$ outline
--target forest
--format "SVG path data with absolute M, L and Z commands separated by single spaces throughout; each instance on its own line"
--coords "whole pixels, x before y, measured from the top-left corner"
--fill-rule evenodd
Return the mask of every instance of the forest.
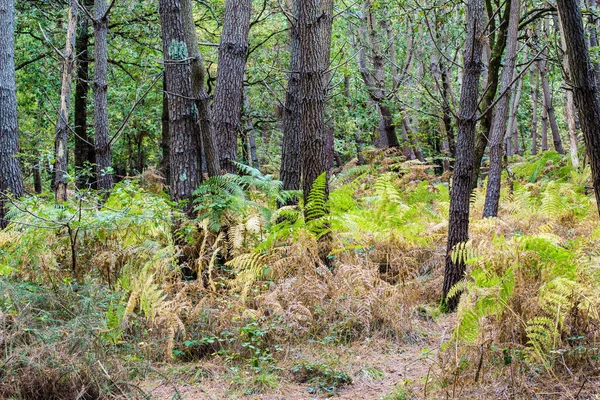
M 600 3 L 589 0 L 0 0 L 0 399 L 22 400 L 171 399 L 528 399 L 600 399 Z

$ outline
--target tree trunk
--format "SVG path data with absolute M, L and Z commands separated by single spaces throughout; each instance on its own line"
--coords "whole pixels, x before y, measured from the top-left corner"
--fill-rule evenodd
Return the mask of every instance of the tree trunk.
M 452 259 L 452 253 L 457 245 L 468 241 L 468 236 L 471 190 L 472 186 L 474 162 L 474 141 L 476 132 L 477 112 L 480 79 L 482 68 L 483 29 L 486 23 L 483 13 L 484 9 L 483 0 L 469 0 L 467 16 L 468 29 L 463 58 L 464 63 L 459 115 L 457 125 L 457 155 L 450 196 L 450 202 L 448 236 L 445 272 L 444 277 L 442 302 L 446 305 L 449 311 L 455 311 L 459 301 L 459 295 L 448 299 L 447 294 L 454 285 L 464 278 L 465 271 L 465 263 L 459 260 L 455 263 Z
M 66 42 L 64 53 L 60 102 L 58 121 L 56 126 L 55 155 L 54 172 L 55 198 L 57 203 L 64 203 L 67 199 L 67 171 L 68 151 L 67 147 L 69 126 L 69 114 L 74 60 L 74 56 L 78 10 L 78 6 L 76 0 L 71 0 L 70 4 Z
M 363 17 L 361 21 L 360 30 L 359 55 L 359 69 L 364 81 L 370 97 L 377 105 L 380 113 L 380 132 L 379 136 L 375 141 L 375 145 L 380 148 L 400 146 L 396 132 L 396 128 L 390 108 L 386 103 L 385 82 L 385 59 L 381 49 L 380 39 L 375 28 L 375 16 L 372 10 L 371 0 L 365 0 L 363 4 Z M 368 69 L 367 64 L 366 45 L 368 41 L 371 48 L 370 60 L 372 65 L 372 70 Z
M 188 50 L 186 46 L 180 0 L 160 0 L 159 9 L 162 27 L 162 35 L 168 103 L 171 177 L 170 196 L 173 201 L 190 200 L 194 191 L 202 181 L 200 158 L 199 154 L 200 142 L 195 130 L 194 100 L 191 79 L 191 69 Z M 192 214 L 192 205 L 188 203 L 186 207 L 188 214 Z
M 547 119 L 551 129 L 553 140 L 555 150 L 560 154 L 565 154 L 562 144 L 562 141 L 556 119 L 552 102 L 552 95 L 547 74 L 548 72 L 546 59 L 539 60 L 539 64 L 544 100 L 544 106 L 546 110 Z
M 585 35 L 579 3 L 575 0 L 557 0 L 557 6 L 563 27 L 570 70 L 571 84 L 579 114 L 580 120 L 591 168 L 595 195 L 599 212 L 600 212 L 600 100 L 594 72 L 590 59 L 589 50 L 585 41 Z
M 186 42 L 191 60 L 191 76 L 192 86 L 198 117 L 197 119 L 200 138 L 199 142 L 203 151 L 199 150 L 200 157 L 204 153 L 203 161 L 206 163 L 206 167 L 209 177 L 220 175 L 221 170 L 219 162 L 219 156 L 218 147 L 211 118 L 210 99 L 205 87 L 205 82 L 204 61 L 200 51 L 194 19 L 193 8 L 191 0 L 181 0 L 182 13 Z
M 108 58 L 108 17 L 107 13 L 108 7 L 107 0 L 95 0 L 95 19 L 94 23 L 95 35 L 94 51 L 95 57 L 94 80 L 93 88 L 94 94 L 94 115 L 95 137 L 97 189 L 108 193 L 113 188 L 113 177 L 111 169 L 111 148 L 108 121 L 107 74 Z
M 76 183 L 79 188 L 84 188 L 89 186 L 96 187 L 93 176 L 88 169 L 94 169 L 95 159 L 95 148 L 93 142 L 93 138 L 88 135 L 87 112 L 89 85 L 89 35 L 88 30 L 89 26 L 89 22 L 88 18 L 82 18 L 79 24 L 79 31 L 76 38 L 76 50 L 77 64 L 74 109 L 74 121 L 75 125 L 74 130 L 74 158 L 75 170 L 78 176 Z M 83 3 L 84 7 L 89 8 L 92 2 L 88 0 Z
M 480 109 L 484 111 L 488 109 L 494 102 L 499 82 L 501 62 L 506 45 L 506 37 L 510 12 L 511 0 L 506 0 L 505 7 L 497 33 L 493 33 L 495 30 L 495 24 L 490 25 L 491 37 L 493 39 L 492 53 L 489 64 L 486 92 L 481 102 Z M 485 153 L 491 126 L 493 113 L 489 112 L 482 117 L 479 131 L 475 139 L 474 162 L 472 185 L 473 191 L 477 186 L 483 157 Z M 488 8 L 488 16 L 492 16 L 493 12 L 491 2 L 487 1 L 486 4 Z
M 22 196 L 24 192 L 22 178 L 21 165 L 16 156 L 19 150 L 16 86 L 14 57 L 15 53 L 14 40 L 15 18 L 15 0 L 0 0 L 0 229 L 6 228 L 8 221 L 6 217 L 6 201 L 4 196 L 9 193 L 18 198 Z
M 226 8 L 219 50 L 219 58 L 213 108 L 213 122 L 216 136 L 219 144 L 220 162 L 220 168 L 230 173 L 237 173 L 237 168 L 234 163 L 237 159 L 237 135 L 240 123 L 243 85 L 248 47 L 248 37 L 252 4 L 251 0 L 226 0 L 225 4 Z
M 532 138 L 531 151 L 532 155 L 536 155 L 538 147 L 538 106 L 539 84 L 539 76 L 535 68 L 532 68 L 530 72 L 531 93 L 532 111 L 532 126 L 531 124 Z
M 301 0 L 297 22 L 300 45 L 299 58 L 300 125 L 300 131 L 302 154 L 302 187 L 305 205 L 307 204 L 309 195 L 315 181 L 318 177 L 327 171 L 326 166 L 325 143 L 326 145 L 325 114 L 326 90 L 324 86 L 324 72 L 322 68 L 324 62 L 322 54 L 324 45 L 321 40 L 321 34 L 322 24 L 327 20 L 321 18 L 322 12 L 319 0 Z M 326 197 L 328 191 L 326 186 Z
M 298 27 L 297 23 L 290 23 L 290 64 L 285 104 L 283 112 L 283 134 L 282 153 L 280 175 L 284 190 L 299 190 L 301 183 L 301 169 L 300 134 L 300 103 L 299 92 L 300 88 L 299 83 L 299 61 L 300 41 Z M 300 0 L 294 0 L 289 2 L 296 21 L 299 17 Z
M 575 108 L 573 91 L 568 87 L 565 94 L 565 107 L 564 111 L 569 133 L 569 146 L 571 159 L 573 167 L 578 168 L 579 166 L 578 147 L 577 128 Z M 571 74 L 568 59 L 566 52 L 566 39 L 564 33 L 564 29 L 562 26 L 562 21 L 560 17 L 558 22 L 560 27 L 561 41 L 561 48 L 563 53 L 564 75 L 565 81 L 570 81 Z
M 521 99 L 523 80 L 521 77 L 516 83 L 516 87 L 514 93 L 514 97 L 510 108 L 510 112 L 508 128 L 506 132 L 506 137 L 510 144 L 511 152 L 506 154 L 511 157 L 515 154 L 520 154 L 519 138 L 518 129 L 518 118 L 517 120 L 518 109 Z M 527 56 L 524 58 L 527 59 Z
M 500 93 L 505 93 L 499 100 L 496 105 L 490 132 L 489 144 L 490 158 L 490 166 L 488 174 L 488 179 L 485 203 L 483 213 L 483 218 L 497 217 L 498 212 L 501 186 L 502 160 L 504 152 L 503 145 L 504 137 L 506 132 L 507 114 L 510 98 L 511 86 L 515 69 L 517 56 L 518 34 L 518 29 L 521 5 L 519 0 L 512 0 L 511 3 L 509 25 L 507 35 L 506 55 L 503 69 L 500 89 Z M 517 101 L 515 98 L 515 110 Z
M 452 159 L 456 157 L 456 148 L 454 130 L 452 123 L 451 105 L 452 103 L 450 96 L 452 90 L 450 84 L 448 77 L 448 72 L 441 58 L 439 58 L 434 54 L 431 55 L 432 72 L 438 89 L 442 96 L 442 121 L 446 138 L 442 141 L 446 143 L 448 153 L 443 155 Z M 448 164 L 453 165 L 453 161 Z
M 248 92 L 248 86 L 244 86 L 243 95 L 243 102 L 244 114 L 246 121 L 246 126 L 244 130 L 246 133 L 246 143 L 245 143 L 247 155 L 247 160 L 248 164 L 254 168 L 259 169 L 259 161 L 257 155 L 256 143 L 255 138 L 255 130 L 252 115 L 251 105 L 249 99 Z

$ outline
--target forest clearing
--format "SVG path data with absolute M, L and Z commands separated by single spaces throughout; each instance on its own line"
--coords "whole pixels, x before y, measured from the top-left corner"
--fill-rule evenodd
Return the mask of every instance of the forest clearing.
M 0 399 L 377 399 L 600 399 L 600 67 L 598 37 L 600 10 L 595 0 L 477 0 L 459 1 L 371 0 L 0 0 Z

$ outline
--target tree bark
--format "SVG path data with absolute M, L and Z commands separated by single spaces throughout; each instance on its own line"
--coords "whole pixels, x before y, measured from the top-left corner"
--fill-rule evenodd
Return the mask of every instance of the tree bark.
M 493 104 L 497 91 L 499 82 L 501 62 L 506 45 L 506 37 L 510 12 L 511 0 L 506 0 L 504 11 L 501 18 L 497 33 L 493 33 L 495 30 L 495 24 L 489 26 L 492 33 L 491 38 L 493 42 L 492 51 L 489 64 L 486 92 L 481 102 L 480 109 L 485 111 Z M 493 113 L 488 112 L 481 120 L 480 128 L 475 140 L 474 161 L 472 187 L 473 191 L 477 186 L 483 157 L 485 153 L 491 126 Z M 488 9 L 488 17 L 493 16 L 493 12 L 491 2 L 487 0 L 486 5 Z
M 565 154 L 562 144 L 562 141 L 555 115 L 554 108 L 552 102 L 552 93 L 549 84 L 546 58 L 539 61 L 539 66 L 542 84 L 543 95 L 544 97 L 544 106 L 546 110 L 547 119 L 551 129 L 554 147 L 559 154 Z M 548 54 L 544 54 L 545 58 Z
M 512 0 L 511 3 L 509 25 L 507 35 L 507 42 L 505 60 L 501 80 L 500 93 L 505 93 L 497 102 L 490 132 L 489 144 L 490 158 L 490 166 L 488 174 L 488 179 L 485 203 L 483 213 L 483 218 L 497 217 L 498 212 L 501 186 L 502 160 L 504 152 L 503 145 L 504 138 L 506 133 L 507 114 L 510 98 L 511 86 L 515 69 L 517 56 L 518 34 L 518 29 L 521 5 L 519 0 Z M 512 131 L 508 130 L 509 136 Z
M 470 197 L 472 185 L 474 164 L 474 141 L 476 132 L 477 112 L 480 79 L 482 68 L 483 29 L 485 25 L 483 0 L 469 0 L 467 19 L 468 29 L 463 58 L 464 65 L 459 112 L 457 126 L 457 155 L 450 195 L 450 206 L 447 249 L 442 301 L 449 311 L 455 311 L 459 301 L 459 295 L 447 299 L 448 293 L 453 286 L 465 277 L 465 263 L 459 260 L 455 263 L 452 259 L 452 253 L 457 245 L 468 241 L 470 204 Z
M 305 205 L 307 204 L 309 195 L 315 181 L 319 176 L 327 171 L 325 148 L 326 143 L 325 116 L 326 89 L 324 85 L 324 71 L 322 67 L 324 63 L 323 50 L 324 44 L 321 39 L 322 23 L 328 19 L 322 19 L 321 1 L 317 0 L 301 0 L 299 7 L 299 13 L 297 21 L 300 44 L 299 59 L 300 125 L 300 129 L 302 156 L 302 187 Z M 326 187 L 326 197 L 328 192 Z
M 182 12 L 185 36 L 191 62 L 191 77 L 193 93 L 197 110 L 198 117 L 197 119 L 201 146 L 204 151 L 204 159 L 209 178 L 220 174 L 221 170 L 219 163 L 219 155 L 217 143 L 211 119 L 211 114 L 210 99 L 205 86 L 204 60 L 200 51 L 194 19 L 192 3 L 191 0 L 181 0 Z M 203 152 L 199 150 L 199 156 Z
M 108 87 L 107 78 L 108 56 L 108 7 L 107 0 L 95 0 L 95 18 L 94 23 L 95 35 L 94 52 L 95 56 L 94 79 L 93 87 L 94 95 L 94 116 L 96 160 L 96 172 L 97 186 L 98 190 L 108 192 L 113 186 L 113 177 L 111 169 L 112 154 L 110 141 L 108 111 L 108 100 L 107 93 Z
M 95 148 L 92 137 L 88 135 L 87 111 L 89 87 L 89 22 L 88 18 L 81 18 L 79 25 L 79 31 L 76 38 L 76 51 L 77 63 L 74 108 L 74 158 L 75 170 L 78 176 L 76 183 L 79 188 L 84 188 L 89 186 L 96 187 L 94 175 L 89 169 L 94 169 L 95 159 Z M 83 3 L 84 7 L 89 8 L 92 2 L 88 0 Z
M 599 212 L 600 212 L 600 100 L 594 72 L 590 59 L 589 50 L 585 41 L 585 35 L 579 3 L 575 0 L 557 0 L 557 6 L 564 32 L 567 53 L 570 70 L 571 85 L 579 114 L 580 120 L 591 168 L 595 195 Z
M 379 136 L 375 141 L 375 145 L 380 148 L 400 146 L 396 132 L 396 128 L 390 108 L 386 101 L 385 84 L 385 59 L 381 49 L 380 39 L 375 28 L 375 16 L 372 10 L 372 4 L 371 0 L 365 0 L 363 4 L 363 17 L 361 21 L 360 30 L 359 55 L 359 69 L 364 81 L 370 97 L 377 105 L 380 113 L 380 132 Z M 367 66 L 366 44 L 368 41 L 371 48 L 370 59 L 372 66 L 372 71 Z
M 285 103 L 283 113 L 283 132 L 282 153 L 280 175 L 284 190 L 299 190 L 301 183 L 301 170 L 300 135 L 300 103 L 299 92 L 300 88 L 299 84 L 300 40 L 298 27 L 297 23 L 292 22 L 289 24 L 290 32 L 290 63 L 288 79 L 288 84 Z M 287 2 L 292 10 L 292 15 L 298 20 L 299 16 L 300 0 L 295 0 Z
M 164 176 L 167 184 L 169 187 L 171 185 L 170 166 L 170 142 L 169 123 L 168 100 L 166 78 L 166 74 L 163 72 L 163 98 L 162 105 L 161 128 L 161 142 L 162 158 L 159 169 Z
M 160 0 L 159 9 L 162 27 L 162 35 L 168 103 L 171 177 L 170 196 L 173 201 L 190 200 L 194 191 L 202 181 L 200 158 L 199 154 L 200 142 L 195 130 L 196 116 L 194 112 L 194 102 L 191 78 L 191 65 L 185 38 L 180 0 Z M 185 208 L 188 214 L 192 214 L 192 205 L 188 203 Z
M 242 103 L 242 93 L 248 47 L 248 37 L 252 4 L 251 0 L 226 0 L 225 4 L 226 8 L 219 50 L 219 58 L 213 108 L 213 122 L 216 136 L 219 144 L 220 162 L 220 168 L 229 173 L 237 173 L 237 168 L 234 163 L 237 159 L 237 136 L 240 122 Z
M 0 0 L 0 229 L 5 228 L 9 222 L 6 218 L 6 203 L 5 196 L 9 193 L 18 198 L 24 194 L 21 166 L 16 156 L 19 150 L 18 135 L 18 123 L 16 90 L 15 67 L 14 59 L 15 55 L 14 39 L 15 21 L 15 0 Z
M 66 44 L 64 52 L 62 79 L 60 102 L 58 121 L 56 127 L 55 152 L 54 172 L 55 198 L 57 203 L 64 203 L 67 199 L 67 171 L 68 151 L 67 147 L 69 126 L 69 115 L 72 80 L 74 61 L 74 57 L 78 11 L 78 6 L 76 0 L 71 0 L 70 5 L 66 38 Z

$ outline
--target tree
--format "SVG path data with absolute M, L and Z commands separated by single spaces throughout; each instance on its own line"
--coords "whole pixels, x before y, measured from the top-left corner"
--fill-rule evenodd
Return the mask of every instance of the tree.
M 113 185 L 113 179 L 111 169 L 111 147 L 109 130 L 108 105 L 107 91 L 108 89 L 107 78 L 108 56 L 108 21 L 110 10 L 106 0 L 95 0 L 94 4 L 95 12 L 94 24 L 95 34 L 94 53 L 95 57 L 94 80 L 93 86 L 94 98 L 94 116 L 96 169 L 97 189 L 107 191 L 111 189 Z
M 57 203 L 64 203 L 67 199 L 67 172 L 68 151 L 67 147 L 69 127 L 69 116 L 74 58 L 77 20 L 78 16 L 78 6 L 76 0 L 71 0 L 70 4 L 65 48 L 64 53 L 60 54 L 63 59 L 62 81 L 58 121 L 56 127 L 55 152 L 54 173 L 55 197 Z
M 195 110 L 191 79 L 191 68 L 188 50 L 185 39 L 182 13 L 180 0 L 160 0 L 159 7 L 162 29 L 162 34 L 168 109 L 169 126 L 170 158 L 170 198 L 175 201 L 190 200 L 194 191 L 201 182 L 201 165 L 199 152 L 200 144 L 199 139 L 195 132 L 196 119 L 194 114 Z M 191 204 L 187 204 L 187 212 L 191 213 Z
M 221 169 L 231 173 L 238 172 L 234 162 L 237 158 L 237 136 L 241 118 L 243 82 L 248 48 L 248 38 L 252 5 L 251 0 L 225 0 L 225 14 L 219 49 L 219 60 L 213 107 L 213 122 L 216 136 L 219 144 L 220 162 Z
M 14 39 L 15 5 L 14 0 L 0 0 L 0 229 L 5 228 L 7 224 L 5 204 L 5 196 L 8 192 L 17 197 L 21 197 L 24 193 L 21 168 L 20 161 L 15 157 L 19 150 L 18 133 L 17 103 L 14 59 L 15 53 Z
M 328 45 L 321 40 L 322 23 L 330 23 L 330 19 L 322 18 L 321 1 L 317 0 L 304 0 L 300 2 L 297 19 L 299 39 L 299 83 L 300 105 L 300 131 L 302 155 L 302 187 L 305 205 L 308 201 L 309 194 L 316 179 L 327 171 L 325 149 L 326 142 L 325 117 L 326 89 L 324 79 L 324 72 L 323 46 Z
M 507 35 L 507 40 L 506 53 L 502 76 L 500 93 L 502 97 L 498 101 L 496 105 L 491 128 L 489 141 L 490 155 L 490 167 L 488 175 L 488 179 L 485 204 L 483 214 L 483 218 L 496 217 L 498 213 L 501 183 L 502 163 L 504 152 L 503 143 L 506 136 L 510 142 L 512 129 L 506 130 L 507 116 L 507 112 L 509 107 L 511 86 L 513 83 L 513 74 L 515 70 L 517 56 L 518 34 L 518 29 L 521 5 L 519 0 L 511 0 L 509 24 Z
M 370 97 L 377 106 L 380 114 L 380 120 L 379 125 L 380 131 L 379 136 L 374 143 L 379 147 L 399 147 L 399 143 L 396 132 L 396 128 L 391 110 L 387 102 L 387 94 L 385 90 L 385 56 L 381 48 L 381 40 L 375 28 L 375 16 L 372 10 L 372 2 L 368 0 L 363 1 L 363 14 L 360 25 L 359 62 L 359 69 L 364 81 Z M 371 50 L 370 55 L 371 70 L 367 65 L 367 42 Z
M 591 63 L 582 20 L 581 10 L 578 2 L 574 0 L 558 0 L 557 5 L 564 33 L 566 51 L 570 73 L 570 85 L 573 91 L 576 105 L 579 113 L 580 120 L 591 168 L 595 195 L 599 212 L 600 212 L 600 102 L 595 73 Z
M 192 88 L 198 115 L 199 133 L 209 176 L 215 176 L 220 174 L 219 157 L 217 144 L 211 119 L 210 99 L 205 87 L 204 61 L 199 49 L 198 40 L 194 20 L 193 9 L 191 0 L 181 0 L 184 30 L 186 42 L 191 60 L 191 74 Z
M 455 310 L 459 300 L 459 295 L 447 298 L 450 289 L 464 277 L 465 269 L 464 260 L 457 258 L 454 262 L 452 254 L 457 245 L 468 241 L 471 187 L 473 178 L 474 158 L 474 142 L 476 131 L 478 98 L 480 79 L 482 68 L 483 31 L 485 24 L 483 12 L 483 0 L 469 0 L 467 16 L 467 39 L 464 46 L 463 61 L 463 78 L 460 101 L 460 107 L 457 124 L 457 135 L 456 160 L 451 189 L 447 248 L 442 300 L 449 311 Z
M 301 165 L 300 142 L 300 107 L 299 90 L 300 78 L 299 74 L 300 40 L 298 26 L 299 13 L 301 0 L 288 0 L 288 8 L 292 9 L 293 19 L 289 17 L 290 45 L 290 61 L 285 103 L 283 110 L 283 130 L 282 153 L 280 176 L 284 190 L 299 190 L 301 183 L 301 170 L 297 167 Z
M 80 173 L 89 167 L 95 165 L 95 146 L 93 142 L 93 137 L 88 135 L 87 111 L 89 86 L 89 34 L 88 30 L 89 26 L 89 18 L 82 18 L 79 24 L 79 30 L 76 39 L 76 46 L 75 50 L 77 63 L 76 74 L 76 82 L 74 104 L 74 163 L 76 172 Z M 91 184 L 96 188 L 95 182 L 90 182 L 89 176 L 82 174 L 78 177 L 77 184 L 80 188 Z M 83 2 L 82 6 L 89 7 L 92 2 L 89 0 Z

